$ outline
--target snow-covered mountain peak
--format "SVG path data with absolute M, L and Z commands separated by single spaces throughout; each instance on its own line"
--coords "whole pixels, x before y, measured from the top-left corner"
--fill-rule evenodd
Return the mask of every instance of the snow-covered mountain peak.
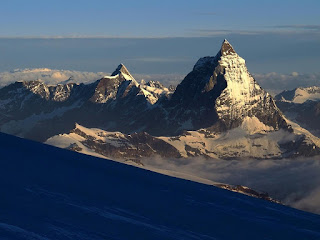
M 185 109 L 180 121 L 184 121 L 189 117 L 193 118 L 191 127 L 188 129 L 194 129 L 206 127 L 211 127 L 215 131 L 219 129 L 222 131 L 240 126 L 246 117 L 255 117 L 263 124 L 271 127 L 275 130 L 288 127 L 279 110 L 276 106 L 271 96 L 264 90 L 259 85 L 248 71 L 245 60 L 238 55 L 228 41 L 224 40 L 220 49 L 215 57 L 208 57 L 200 58 L 195 65 L 192 72 L 190 72 L 177 88 L 172 97 L 173 105 L 182 105 Z M 189 112 L 202 117 L 194 118 L 193 115 L 185 116 Z M 204 125 L 204 121 L 199 119 L 207 119 Z
M 138 96 L 144 96 L 147 101 L 152 105 L 158 101 L 158 98 L 161 94 L 150 92 L 150 88 L 147 91 L 146 86 L 141 86 L 134 78 L 128 70 L 123 64 L 120 64 L 114 72 L 110 76 L 106 76 L 99 80 L 97 84 L 96 89 L 91 101 L 98 103 L 105 103 L 110 100 L 121 99 L 131 96 L 131 97 Z M 159 90 L 163 91 L 162 89 Z
M 224 40 L 221 47 L 220 52 L 221 56 L 230 55 L 236 54 L 236 53 L 232 46 L 228 41 L 229 40 L 225 39 Z
M 265 125 L 273 127 L 276 130 L 280 128 L 287 128 L 287 124 L 283 118 L 281 113 L 275 104 L 271 96 L 264 90 L 263 90 L 251 75 L 247 69 L 245 60 L 237 54 L 229 42 L 225 40 L 222 45 L 221 49 L 216 58 L 218 62 L 213 76 L 223 76 L 223 80 L 226 84 L 226 86 L 216 100 L 216 110 L 218 115 L 224 122 L 227 126 L 227 128 L 232 128 L 243 122 L 246 117 L 256 118 Z
M 206 68 L 214 68 L 215 66 L 216 61 L 222 58 L 223 57 L 227 57 L 231 58 L 235 57 L 239 57 L 230 43 L 225 39 L 222 44 L 221 47 L 221 48 L 215 57 L 209 56 L 203 57 L 198 60 L 193 69 L 194 70 L 198 70 L 198 71 L 205 67 Z M 215 69 L 210 69 L 213 70 Z
M 124 79 L 130 81 L 130 80 L 133 81 L 133 82 L 138 84 L 138 83 L 131 74 L 125 66 L 124 64 L 120 63 L 116 70 L 110 75 L 113 76 L 119 75 L 123 76 Z

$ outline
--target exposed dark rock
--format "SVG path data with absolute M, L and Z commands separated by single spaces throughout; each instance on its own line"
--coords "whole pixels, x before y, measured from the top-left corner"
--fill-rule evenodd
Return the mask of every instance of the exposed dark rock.
M 109 142 L 104 142 L 94 137 L 89 135 L 77 128 L 76 128 L 71 131 L 86 139 L 81 143 L 90 149 L 104 156 L 116 159 L 122 159 L 137 160 L 145 157 L 149 157 L 157 155 L 161 157 L 167 158 L 171 157 L 176 158 L 180 158 L 181 156 L 177 149 L 172 146 L 164 141 L 154 137 L 144 132 L 129 134 L 131 135 L 124 135 L 120 137 L 112 136 L 117 138 L 117 144 L 115 145 Z
M 235 185 L 221 184 L 217 184 L 218 187 L 226 189 L 232 191 L 241 193 L 254 197 L 268 201 L 280 204 L 282 203 L 278 200 L 271 198 L 268 193 L 261 193 L 254 190 L 250 188 L 240 185 Z

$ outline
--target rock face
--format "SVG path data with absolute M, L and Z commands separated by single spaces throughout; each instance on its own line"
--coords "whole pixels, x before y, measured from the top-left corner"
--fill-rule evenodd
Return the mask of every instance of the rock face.
M 266 200 L 272 202 L 280 204 L 282 203 L 278 200 L 272 198 L 267 194 L 269 193 L 260 193 L 256 191 L 245 186 L 239 185 L 233 186 L 235 185 L 221 184 L 217 184 L 218 187 L 232 191 L 244 194 L 250 196 Z
M 225 40 L 222 45 L 221 49 L 215 57 L 205 57 L 198 60 L 193 69 L 179 85 L 173 95 L 169 104 L 172 108 L 171 115 L 174 120 L 178 119 L 180 127 L 187 125 L 191 131 L 202 127 L 211 128 L 212 130 L 223 131 L 240 126 L 245 117 L 256 117 L 265 124 L 272 127 L 276 130 L 281 128 L 288 129 L 288 126 L 283 118 L 281 113 L 275 104 L 271 96 L 259 86 L 247 70 L 244 59 L 239 56 L 227 40 Z
M 105 157 L 110 156 L 116 160 L 132 160 L 136 161 L 140 159 L 153 156 L 157 156 L 165 158 L 173 157 L 174 158 L 180 158 L 181 155 L 177 149 L 165 141 L 156 137 L 154 137 L 144 132 L 128 134 L 124 134 L 120 132 L 109 132 L 98 129 L 89 129 L 77 124 L 76 124 L 75 128 L 71 130 L 69 134 L 64 134 L 52 137 L 46 141 L 49 144 L 88 154 L 90 154 L 91 151 Z M 61 146 L 61 140 L 65 140 Z

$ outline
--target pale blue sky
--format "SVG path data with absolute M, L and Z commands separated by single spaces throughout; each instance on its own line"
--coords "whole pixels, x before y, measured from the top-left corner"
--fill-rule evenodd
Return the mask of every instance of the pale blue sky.
M 270 0 L 266 1 L 250 0 L 199 0 L 195 1 L 183 0 L 140 1 L 124 0 L 118 1 L 96 0 L 0 0 L 0 71 L 9 71 L 16 68 L 30 68 L 45 67 L 59 69 L 112 72 L 121 61 L 134 73 L 160 74 L 175 73 L 187 74 L 199 57 L 217 54 L 224 37 L 228 39 L 240 55 L 246 59 L 250 71 L 256 73 L 277 72 L 284 73 L 299 72 L 304 73 L 319 72 L 320 52 L 320 0 Z
M 319 30 L 320 22 L 320 0 L 270 0 L 266 1 L 254 0 L 199 0 L 195 1 L 177 0 L 163 0 L 159 1 L 141 0 L 123 0 L 119 1 L 95 0 L 1 0 L 0 7 L 0 36 L 4 37 L 9 36 L 99 36 L 126 37 L 166 37 L 189 36 L 202 36 L 218 30 L 245 31 L 263 31 L 280 30 Z

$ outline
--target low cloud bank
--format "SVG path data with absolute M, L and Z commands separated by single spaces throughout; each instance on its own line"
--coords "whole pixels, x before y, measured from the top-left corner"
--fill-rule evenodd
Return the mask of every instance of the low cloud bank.
M 41 80 L 48 84 L 56 84 L 67 80 L 71 77 L 75 83 L 88 83 L 96 80 L 107 74 L 102 72 L 95 73 L 93 72 L 86 72 L 67 70 L 54 70 L 46 68 L 40 68 L 38 69 L 19 69 L 8 72 L 0 72 L 0 88 L 14 82 L 19 81 Z
M 271 72 L 273 73 L 259 74 L 253 74 L 254 77 L 257 81 L 263 88 L 277 91 L 274 93 L 277 93 L 284 90 L 290 90 L 299 87 L 301 87 L 320 86 L 320 73 L 300 74 L 297 72 L 293 72 L 290 74 L 282 74 Z
M 200 178 L 207 179 L 212 181 L 236 185 L 244 185 L 262 192 L 268 192 L 270 196 L 281 201 L 285 204 L 303 210 L 320 214 L 320 158 L 305 158 L 293 159 L 271 160 L 216 160 L 200 158 L 176 159 L 162 159 L 158 158 L 150 159 L 143 159 L 145 165 L 151 168 L 179 172 L 188 175 L 192 175 Z
M 97 80 L 106 75 L 110 75 L 110 73 L 102 72 L 87 72 L 68 70 L 54 70 L 46 68 L 41 68 L 37 69 L 19 69 L 8 72 L 0 72 L 0 88 L 16 81 L 28 80 L 37 80 L 39 79 L 49 84 L 56 84 L 67 80 L 71 77 L 75 83 L 88 83 Z M 262 87 L 270 91 L 271 94 L 276 94 L 283 90 L 290 90 L 299 87 L 320 86 L 320 73 L 302 74 L 295 72 L 288 74 L 282 74 L 271 72 L 273 73 L 259 74 L 254 74 L 253 76 Z M 153 80 L 162 82 L 165 86 L 174 85 L 178 85 L 183 79 L 186 76 L 182 74 L 137 74 L 133 73 L 134 77 L 140 82 L 142 79 L 146 81 Z
M 89 83 L 97 80 L 105 76 L 111 75 L 110 73 L 102 72 L 87 72 L 68 70 L 57 70 L 46 68 L 38 68 L 36 69 L 19 69 L 8 72 L 0 72 L 0 87 L 2 87 L 17 81 L 23 81 L 40 80 L 48 84 L 56 84 L 66 82 L 69 78 L 73 78 L 71 82 L 80 83 Z M 150 80 L 162 82 L 165 86 L 176 85 L 181 82 L 184 76 L 180 74 L 133 74 L 137 81 L 141 81 L 142 79 L 148 82 Z

